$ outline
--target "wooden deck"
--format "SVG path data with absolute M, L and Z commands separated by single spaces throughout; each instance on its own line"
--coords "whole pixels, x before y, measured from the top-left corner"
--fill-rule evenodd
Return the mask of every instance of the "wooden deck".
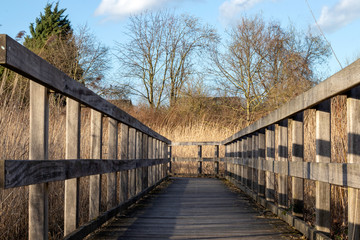
M 287 224 L 268 213 L 264 215 L 264 210 L 255 205 L 249 198 L 242 193 L 226 185 L 223 181 L 215 179 L 199 178 L 171 178 L 169 182 L 162 184 L 162 187 L 122 215 L 117 217 L 88 238 L 91 239 L 209 239 L 303 239 L 300 234 L 291 229 Z

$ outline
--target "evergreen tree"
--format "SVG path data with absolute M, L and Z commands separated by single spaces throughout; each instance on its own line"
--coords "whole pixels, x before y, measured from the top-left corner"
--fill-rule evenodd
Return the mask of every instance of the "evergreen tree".
M 72 30 L 70 22 L 67 15 L 63 16 L 66 9 L 59 9 L 59 2 L 57 2 L 53 9 L 53 4 L 47 4 L 44 9 L 44 13 L 40 13 L 40 17 L 35 19 L 35 24 L 33 23 L 30 24 L 30 32 L 31 36 L 26 36 L 25 39 L 24 46 L 28 47 L 28 48 L 36 51 L 37 50 L 44 47 L 47 41 L 52 37 L 59 37 L 65 40 L 70 35 L 72 35 Z

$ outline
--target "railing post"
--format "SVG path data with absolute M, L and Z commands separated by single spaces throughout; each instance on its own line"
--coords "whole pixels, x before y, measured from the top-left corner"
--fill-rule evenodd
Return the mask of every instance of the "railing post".
M 359 116 L 360 108 L 360 87 L 356 87 L 350 91 L 350 93 L 347 99 L 347 127 L 348 145 L 347 162 L 359 164 L 360 162 L 360 153 L 359 149 L 360 143 L 360 114 Z M 360 190 L 353 188 L 348 188 L 348 240 L 360 240 Z
M 318 105 L 316 112 L 316 162 L 327 163 L 331 162 L 331 125 L 330 104 L 330 100 L 326 100 Z M 316 229 L 323 232 L 330 233 L 330 224 L 331 220 L 330 207 L 330 184 L 322 182 L 316 181 Z
M 288 158 L 288 120 L 286 119 L 281 121 L 280 121 L 278 125 L 278 161 L 280 161 L 280 164 L 287 162 Z M 279 206 L 283 208 L 287 208 L 288 205 L 287 200 L 288 202 L 287 191 L 287 176 L 283 174 L 283 165 L 280 165 L 281 170 L 279 174 L 278 175 L 278 200 Z
M 144 133 L 143 134 L 143 138 L 142 136 L 143 144 L 142 142 L 143 148 L 142 146 L 143 152 L 143 159 L 149 159 L 148 152 L 148 135 Z M 142 170 L 142 190 L 145 190 L 148 186 L 148 167 L 143 167 Z
M 154 155 L 153 150 L 154 150 L 153 143 L 153 138 L 149 136 L 148 141 L 148 158 L 150 159 L 154 159 Z M 152 186 L 154 183 L 153 176 L 154 178 L 154 166 L 149 166 L 148 179 L 149 186 Z
M 257 193 L 258 189 L 258 172 L 256 168 L 258 164 L 258 134 L 256 131 L 252 136 L 252 189 L 254 193 Z
M 304 131 L 303 112 L 296 114 L 292 120 L 292 124 L 291 128 L 292 132 L 291 137 L 292 135 L 292 161 L 297 162 L 304 162 Z M 295 177 L 292 177 L 292 188 L 293 214 L 294 216 L 303 217 L 304 199 L 304 179 Z
M 121 128 L 120 157 L 121 160 L 125 160 L 129 158 L 129 127 L 125 124 L 121 123 Z M 127 171 L 121 171 L 120 174 L 120 194 L 119 198 L 120 202 L 121 203 L 125 202 L 128 198 L 129 191 L 128 186 L 129 188 L 129 171 L 125 170 Z
M 129 159 L 131 160 L 135 160 L 136 158 L 136 129 L 131 127 L 129 127 Z M 129 170 L 129 198 L 131 198 L 135 196 L 136 194 L 136 169 L 131 169 L 133 170 Z
M 258 165 L 257 163 L 258 171 L 258 195 L 262 197 L 265 197 L 265 171 L 264 171 L 260 169 L 264 167 L 263 166 L 265 158 L 265 133 L 264 129 L 262 129 L 258 131 L 258 152 L 257 157 L 258 155 Z
M 214 168 L 216 176 L 217 175 L 219 174 L 219 162 L 217 159 L 214 163 L 215 164 Z M 219 157 L 219 145 L 215 145 L 214 157 L 218 159 Z
M 240 166 L 239 173 L 240 177 L 239 179 L 239 183 L 244 184 L 244 155 L 243 148 L 244 140 L 245 139 L 241 138 L 239 140 L 239 162 L 240 160 L 239 168 Z
M 201 175 L 202 173 L 202 146 L 200 145 L 198 145 L 198 174 Z
M 172 172 L 172 160 L 171 162 L 172 158 L 172 146 L 168 146 L 168 156 L 167 156 L 170 161 L 169 160 L 168 167 L 168 173 L 171 174 Z
M 96 111 L 92 109 L 91 112 L 91 138 L 90 136 L 91 141 L 90 158 L 93 159 L 102 159 L 102 113 Z M 89 195 L 90 193 L 89 202 L 89 219 L 92 220 L 99 216 L 100 212 L 101 194 L 101 175 L 98 174 L 90 176 L 89 182 L 90 186 Z
M 117 160 L 118 150 L 118 122 L 115 120 L 109 117 L 108 122 L 108 159 L 115 160 Z M 114 207 L 115 207 L 116 201 L 117 182 L 116 179 L 117 174 L 118 173 L 114 172 L 112 173 L 108 173 L 107 176 L 107 210 L 109 210 Z
M 80 128 L 81 116 L 80 103 L 69 98 L 67 98 L 66 103 L 66 148 L 65 159 L 80 159 Z M 64 236 L 68 235 L 78 227 L 79 217 L 79 177 L 74 179 L 65 180 L 64 212 Z
M 247 138 L 247 161 L 248 165 L 247 170 L 247 187 L 250 189 L 252 189 L 252 170 L 252 164 L 253 160 L 252 151 L 253 148 L 252 143 L 253 136 L 251 135 L 250 134 Z
M 30 130 L 29 153 L 29 160 L 48 160 L 48 139 L 49 117 L 49 113 L 48 90 L 44 87 L 30 80 Z M 48 239 L 48 185 L 44 182 L 43 184 L 29 185 L 29 240 L 35 240 Z
M 247 187 L 248 177 L 248 165 L 247 167 L 248 161 L 248 151 L 247 153 L 248 144 L 247 146 L 248 139 L 246 136 L 242 138 L 242 159 L 243 163 L 242 176 L 242 184 L 246 187 Z
M 267 166 L 272 165 L 274 160 L 275 160 L 275 127 L 276 126 L 272 125 L 267 128 L 265 132 L 266 144 L 266 152 L 265 150 L 266 155 L 266 159 L 267 161 L 271 161 L 273 162 L 266 162 Z M 275 200 L 275 184 L 274 186 L 275 180 L 275 174 L 269 171 L 266 171 L 266 190 L 265 192 L 266 200 L 270 202 L 274 202 Z
M 143 149 L 142 150 L 143 143 L 142 136 L 142 132 L 138 131 L 136 131 L 136 154 L 135 158 L 138 159 L 142 159 Z M 140 193 L 142 189 L 142 168 L 140 167 L 135 169 L 136 178 L 135 193 L 136 195 Z
M 238 140 L 240 139 L 236 140 L 234 144 L 235 150 L 235 157 L 234 155 L 236 162 L 235 169 L 236 183 L 238 183 L 240 179 L 240 178 L 239 174 L 240 175 L 239 171 L 240 167 L 238 166 L 240 166 L 238 162 L 239 156 L 240 155 L 239 152 L 239 143 L 240 141 Z

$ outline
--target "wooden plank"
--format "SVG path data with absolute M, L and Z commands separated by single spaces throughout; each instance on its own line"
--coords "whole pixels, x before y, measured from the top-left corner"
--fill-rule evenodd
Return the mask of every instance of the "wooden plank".
M 120 160 L 122 161 L 114 160 L 76 159 L 74 160 L 0 160 L 0 166 L 3 165 L 3 171 L 0 175 L 4 180 L 4 185 L 0 186 L 0 187 L 5 189 L 42 183 L 65 180 L 69 179 L 114 172 L 129 170 L 142 167 L 152 166 L 160 164 L 165 164 L 169 162 L 169 159 L 149 159 L 127 160 Z
M 102 159 L 102 113 L 96 111 L 92 109 L 91 112 L 91 125 L 90 148 L 90 158 L 95 159 Z M 97 174 L 97 175 L 90 175 L 89 186 L 89 218 L 90 220 L 94 219 L 99 216 L 100 211 L 101 197 L 101 175 Z
M 48 90 L 44 87 L 34 82 L 30 82 L 30 129 L 29 152 L 29 160 L 38 159 L 48 160 L 48 140 L 49 118 L 49 113 Z M 48 185 L 43 183 L 42 184 L 32 185 L 29 188 L 29 240 L 48 239 Z M 7 170 L 5 166 L 5 173 Z
M 280 169 L 278 176 L 278 201 L 279 207 L 286 208 L 288 207 L 287 200 L 288 196 L 287 195 L 287 177 L 283 171 L 284 167 L 283 163 L 287 163 L 288 159 L 288 120 L 286 119 L 278 123 L 278 158 Z
M 115 161 L 118 157 L 118 123 L 115 119 L 109 118 L 108 125 L 108 159 L 115 159 Z M 107 176 L 107 208 L 108 210 L 114 207 L 116 203 L 116 191 L 117 189 L 116 172 L 112 172 L 114 173 L 108 173 Z
M 76 240 L 85 238 L 88 235 L 93 232 L 109 220 L 118 214 L 127 209 L 133 204 L 143 197 L 155 188 L 158 185 L 153 185 L 155 186 L 150 187 L 142 192 L 138 195 L 134 197 L 127 200 L 123 203 L 103 213 L 101 213 L 99 217 L 95 219 L 88 222 L 64 238 L 66 240 Z
M 66 106 L 66 152 L 65 159 L 80 159 L 80 132 L 81 112 L 79 103 L 67 97 Z M 68 235 L 78 227 L 79 219 L 79 179 L 77 178 L 65 180 L 64 217 L 64 236 Z
M 138 131 L 136 131 L 136 154 L 135 158 L 137 159 L 141 159 L 143 158 L 142 153 L 143 155 L 143 144 L 142 133 Z M 136 178 L 135 189 L 135 193 L 136 195 L 140 193 L 142 190 L 142 168 L 138 168 L 135 170 Z
M 96 234 L 88 237 L 92 240 L 97 239 L 210 239 L 283 239 L 292 237 L 297 238 L 302 236 L 286 227 L 286 223 L 274 217 L 270 218 L 260 215 L 259 210 L 242 192 L 234 192 L 224 185 L 222 181 L 215 179 L 198 178 L 194 179 L 188 178 L 172 178 L 170 186 L 160 189 L 149 197 L 141 201 L 137 211 L 130 211 L 124 216 L 117 217 L 99 230 Z M 273 228 L 276 224 L 277 229 Z
M 223 146 L 241 137 L 252 133 L 256 131 L 267 127 L 282 120 L 290 117 L 306 109 L 313 107 L 330 98 L 336 95 L 346 92 L 352 88 L 358 86 L 360 83 L 360 60 L 357 60 L 348 66 L 317 85 L 306 92 L 298 96 L 284 104 L 279 108 L 268 115 L 262 118 L 228 138 L 222 141 Z
M 214 145 L 222 145 L 221 142 L 211 141 L 207 141 L 203 142 L 171 142 L 171 146 L 200 146 L 198 145 L 206 146 L 211 145 L 209 146 Z M 161 140 L 160 138 L 159 140 Z
M 291 135 L 292 148 L 291 157 L 293 162 L 304 162 L 304 116 L 303 111 L 292 118 Z M 304 208 L 304 181 L 302 178 L 294 177 L 292 179 L 292 196 L 293 212 L 292 210 L 294 216 L 302 217 Z M 293 170 L 297 170 L 296 166 L 293 165 L 288 169 Z
M 348 144 L 348 148 L 347 159 L 348 163 L 353 163 L 359 166 L 360 160 L 360 154 L 359 150 L 360 138 L 360 114 L 359 116 L 360 108 L 360 88 L 358 87 L 351 90 L 349 95 L 347 99 L 347 128 Z M 348 188 L 348 220 L 349 224 L 348 229 L 348 238 L 352 240 L 360 240 L 360 216 L 359 212 L 360 200 L 360 189 Z
M 129 136 L 129 127 L 121 122 L 121 130 L 120 155 L 120 159 L 123 160 L 129 159 L 128 158 Z M 120 194 L 119 198 L 121 203 L 125 202 L 128 198 L 128 180 L 129 172 L 130 171 L 126 170 L 120 172 L 120 190 L 119 194 Z
M 327 163 L 331 162 L 331 125 L 330 104 L 330 100 L 326 100 L 320 104 L 317 108 L 316 113 L 316 162 L 321 163 Z M 323 232 L 330 233 L 331 221 L 330 203 L 331 197 L 331 191 L 330 184 L 325 182 L 316 181 L 316 224 L 316 229 Z M 329 172 L 322 168 L 323 169 L 315 169 L 319 174 Z
M 0 34 L 0 42 L 1 48 L 0 57 L 1 59 L 0 64 L 46 87 L 78 101 L 83 104 L 88 106 L 106 115 L 153 137 L 168 143 L 171 141 L 152 130 L 136 119 L 99 96 L 87 88 L 82 84 L 72 79 L 64 73 L 47 62 L 5 34 Z
M 128 155 L 130 160 L 135 160 L 136 156 L 136 129 L 130 127 L 129 130 L 129 150 Z M 136 188 L 136 174 L 135 169 L 131 169 L 133 170 L 129 170 L 128 188 L 129 194 L 129 198 L 133 197 L 135 196 Z

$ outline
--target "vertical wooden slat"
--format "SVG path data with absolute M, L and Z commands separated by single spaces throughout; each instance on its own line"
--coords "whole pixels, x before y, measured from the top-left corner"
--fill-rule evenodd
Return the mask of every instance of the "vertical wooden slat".
M 239 160 L 241 161 L 239 172 L 239 176 L 240 174 L 239 179 L 240 183 L 243 184 L 244 178 L 244 174 L 243 176 L 244 172 L 243 174 L 244 168 L 243 164 L 244 162 L 244 158 L 243 145 L 244 141 L 242 137 L 240 140 L 239 138 Z
M 148 157 L 149 159 L 153 159 L 153 138 L 149 136 L 148 139 Z M 152 186 L 154 182 L 153 181 L 153 177 L 154 173 L 153 168 L 154 170 L 153 166 L 149 166 L 148 169 L 149 169 L 148 172 L 148 180 L 149 186 Z
M 136 131 L 136 154 L 135 158 L 138 159 L 142 159 L 143 157 L 143 152 L 142 145 L 143 147 L 142 135 L 143 137 L 142 132 L 138 131 Z M 136 179 L 136 186 L 135 184 L 136 189 L 135 191 L 136 195 L 140 193 L 142 189 L 142 169 L 141 167 L 135 169 Z
M 248 176 L 248 169 L 247 165 L 246 165 L 248 161 L 248 157 L 247 148 L 248 147 L 247 142 L 248 142 L 247 137 L 243 137 L 242 140 L 242 157 L 244 165 L 243 164 L 243 169 L 242 176 L 243 174 L 242 183 L 245 186 L 247 186 Z
M 327 100 L 318 105 L 316 112 L 316 162 L 329 163 L 331 159 L 331 127 L 330 100 Z M 330 213 L 330 184 L 322 182 L 316 181 L 316 229 L 323 232 L 330 233 L 331 214 Z
M 91 138 L 90 136 L 91 141 L 90 158 L 93 159 L 102 159 L 102 113 L 96 111 L 92 109 L 91 112 Z M 90 188 L 89 195 L 90 193 L 89 202 L 89 219 L 92 220 L 99 216 L 100 212 L 101 196 L 101 175 L 97 174 L 99 175 L 94 175 L 90 176 L 90 182 L 89 180 Z
M 286 119 L 281 121 L 280 121 L 278 125 L 278 161 L 285 162 L 288 160 L 288 120 Z M 279 206 L 283 208 L 287 208 L 288 204 L 287 203 L 288 196 L 287 195 L 287 176 L 282 174 L 278 174 L 278 200 Z
M 142 190 L 145 190 L 148 186 L 148 167 L 143 167 L 142 170 Z M 147 134 L 143 134 L 142 141 L 143 139 L 143 159 L 149 159 L 148 152 L 148 136 Z
M 130 127 L 129 130 L 129 159 L 133 160 L 134 159 L 136 158 L 136 129 Z M 136 170 L 134 169 L 130 170 L 129 171 L 129 197 L 131 198 L 135 196 L 136 190 Z
M 129 146 L 129 127 L 121 122 L 121 133 L 120 152 L 120 158 L 121 160 L 125 160 L 129 158 L 128 154 Z M 120 203 L 125 202 L 128 198 L 128 191 L 129 181 L 128 183 L 129 175 L 129 171 L 121 171 L 120 174 L 120 193 L 119 200 L 120 198 Z
M 252 142 L 253 144 L 252 139 L 253 139 L 252 135 L 251 135 L 247 137 L 247 161 L 249 164 L 247 168 L 247 187 L 251 189 L 252 189 L 252 166 L 251 168 L 253 158 L 252 153 L 253 153 L 252 150 L 253 149 Z
M 263 160 L 265 159 L 265 130 L 263 129 L 258 131 L 258 156 L 257 154 L 258 159 L 258 165 L 257 165 L 259 169 L 262 167 Z M 264 197 L 265 197 L 265 171 L 259 170 L 258 171 L 258 192 L 259 196 Z
M 292 120 L 292 129 L 291 127 L 292 132 L 291 137 L 292 135 L 292 161 L 303 162 L 304 160 L 304 132 L 303 111 L 295 116 Z M 304 201 L 304 179 L 300 178 L 292 177 L 292 187 L 293 215 L 300 217 L 304 216 L 303 215 Z
M 116 160 L 118 155 L 118 123 L 115 119 L 109 118 L 108 125 L 108 159 Z M 117 185 L 116 176 L 116 172 L 112 173 L 107 174 L 107 209 L 109 210 L 114 207 L 115 207 L 116 201 L 116 195 Z
M 214 163 L 215 164 L 214 168 L 216 176 L 217 175 L 219 174 L 219 162 L 217 159 Z M 215 145 L 214 150 L 214 156 L 215 158 L 219 158 L 219 145 Z
M 256 131 L 253 135 L 252 140 L 252 163 L 253 161 L 252 166 L 253 166 L 252 171 L 252 190 L 257 193 L 258 187 L 258 176 L 256 167 L 258 162 L 258 134 Z
M 202 159 L 201 161 L 202 155 L 202 145 L 198 145 L 198 160 L 199 158 L 198 163 L 198 173 L 199 175 L 202 174 Z
M 265 132 L 266 144 L 265 155 L 266 153 L 266 160 L 274 161 L 275 159 L 275 129 L 274 125 L 272 125 L 267 128 Z M 267 171 L 266 172 L 266 190 L 265 192 L 267 201 L 274 202 L 275 200 L 275 188 L 274 184 L 275 180 L 274 173 Z
M 80 105 L 77 101 L 67 98 L 66 105 L 66 150 L 65 159 L 80 159 L 80 132 L 81 114 Z M 65 181 L 64 220 L 64 234 L 65 236 L 73 231 L 78 227 L 79 215 L 79 178 L 71 179 Z
M 347 125 L 348 145 L 347 162 L 359 164 L 360 162 L 360 152 L 359 148 L 360 144 L 360 95 L 360 87 L 356 87 L 350 91 L 350 93 L 347 99 Z M 348 188 L 348 240 L 360 240 L 360 189 Z
M 44 87 L 30 80 L 30 131 L 29 154 L 29 160 L 48 160 L 48 139 L 49 117 L 49 113 L 48 90 Z M 29 240 L 35 240 L 48 239 L 48 185 L 46 184 L 29 185 Z

